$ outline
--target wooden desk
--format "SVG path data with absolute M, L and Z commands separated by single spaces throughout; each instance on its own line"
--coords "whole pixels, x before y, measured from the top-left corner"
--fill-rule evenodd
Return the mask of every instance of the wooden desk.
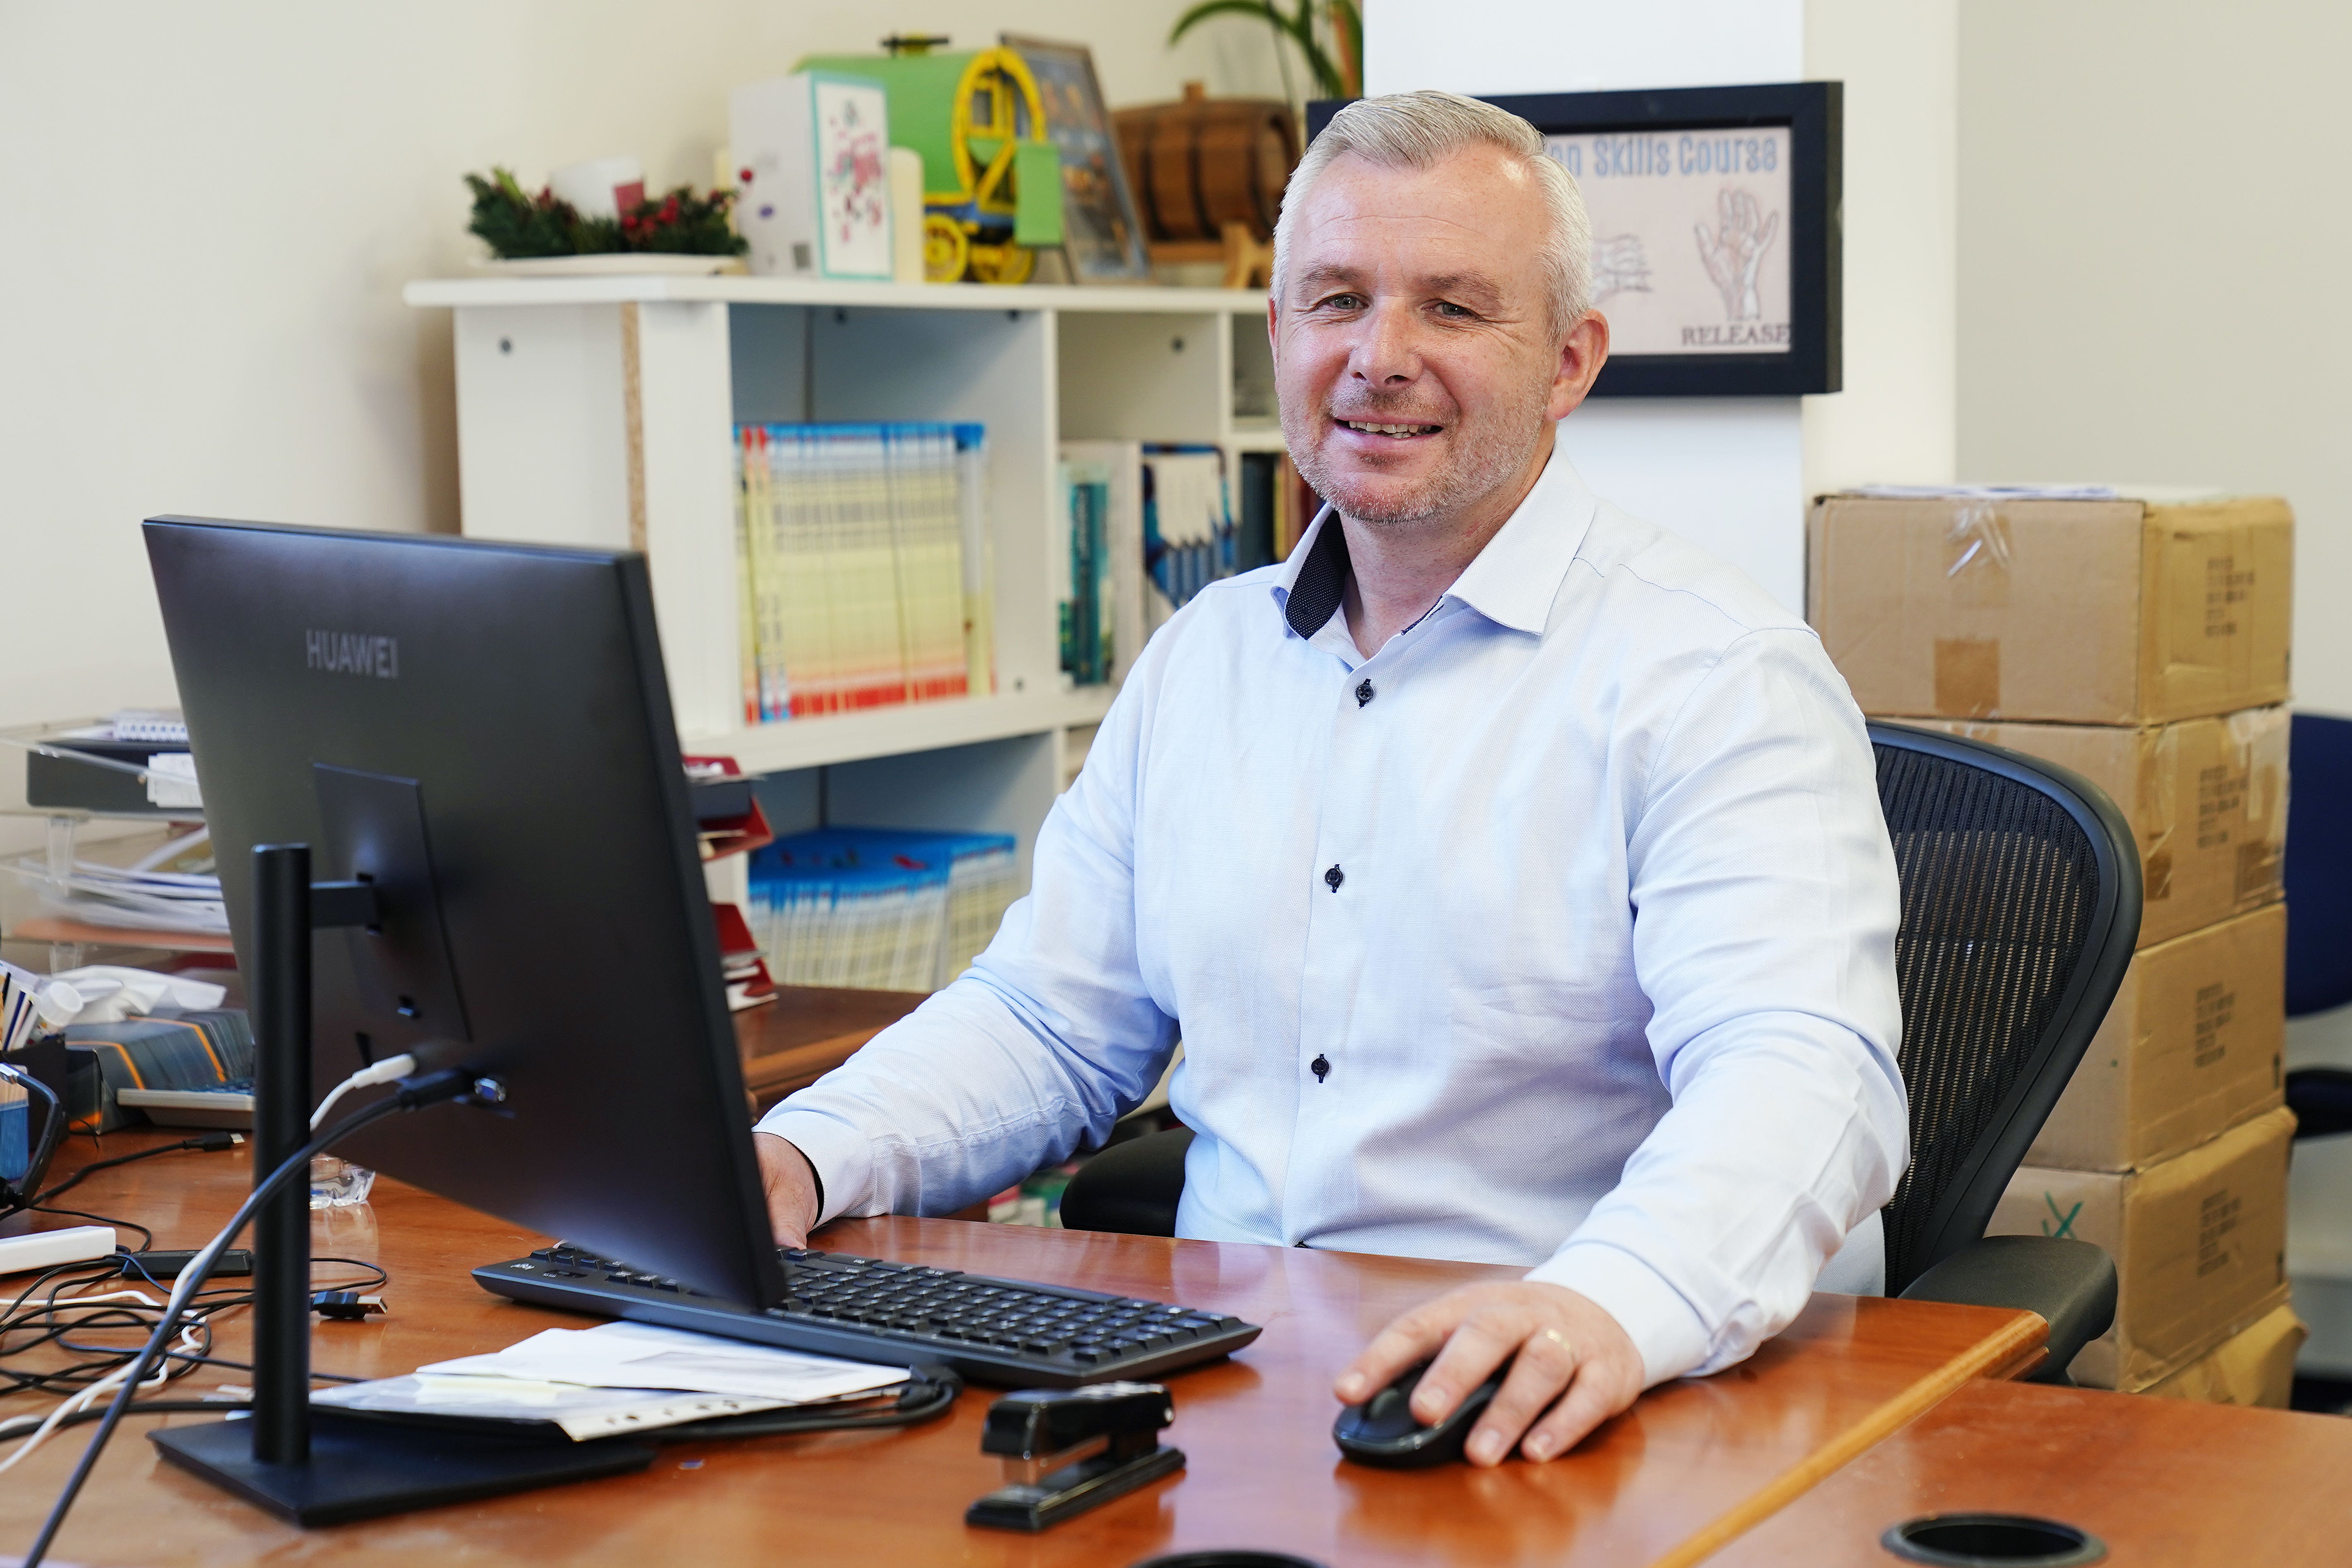
M 911 1012 L 928 994 L 780 985 L 775 1001 L 734 1015 L 735 1030 L 742 1054 L 746 1091 L 755 1116 L 838 1066 L 882 1029 Z
M 1877 1544 L 1888 1526 L 1927 1513 L 1990 1511 L 2025 1514 L 2071 1523 L 2103 1539 L 2113 1563 L 2151 1568 L 2237 1563 L 2263 1565 L 2341 1563 L 2352 1521 L 2344 1479 L 2352 1473 L 2352 1420 L 2029 1384 L 1979 1384 L 1961 1389 L 1905 1431 L 1880 1445 L 1711 1560 L 1710 1568 L 1891 1568 L 1898 1562 Z
M 946 1419 L 908 1431 L 678 1446 L 645 1474 L 304 1534 L 160 1462 L 141 1434 L 160 1416 L 125 1422 L 58 1542 L 58 1561 L 89 1564 L 364 1563 L 464 1560 L 470 1563 L 804 1563 L 1123 1564 L 1173 1549 L 1253 1543 L 1340 1564 L 1689 1562 L 1971 1378 L 2011 1374 L 2038 1359 L 2044 1325 L 2032 1314 L 1908 1302 L 1818 1297 L 1791 1330 L 1732 1373 L 1659 1388 L 1568 1458 L 1549 1465 L 1380 1473 L 1342 1463 L 1329 1439 L 1331 1379 L 1372 1331 L 1406 1306 L 1462 1281 L 1515 1276 L 1509 1268 L 895 1217 L 835 1224 L 820 1237 L 830 1247 L 1221 1308 L 1266 1327 L 1242 1356 L 1174 1379 L 1178 1419 L 1168 1438 L 1191 1456 L 1185 1472 L 1036 1538 L 967 1529 L 962 1509 L 1000 1479 L 978 1442 L 990 1390 L 973 1388 Z M 320 1215 L 313 1235 L 318 1254 L 375 1258 L 392 1271 L 389 1320 L 319 1325 L 314 1355 L 319 1369 L 373 1377 L 511 1343 L 543 1327 L 583 1321 L 494 1299 L 470 1283 L 469 1266 L 524 1253 L 538 1238 L 386 1179 L 368 1209 Z M 78 1207 L 142 1218 L 166 1246 L 199 1246 L 250 1180 L 241 1152 L 173 1155 L 98 1174 L 73 1194 Z M 89 1433 L 83 1427 L 52 1441 L 0 1486 L 0 1552 L 26 1542 Z M 242 1313 L 219 1323 L 218 1354 L 243 1357 Z M 243 1376 L 202 1371 L 174 1386 L 185 1394 Z M 156 1134 L 110 1136 L 105 1152 L 123 1152 Z

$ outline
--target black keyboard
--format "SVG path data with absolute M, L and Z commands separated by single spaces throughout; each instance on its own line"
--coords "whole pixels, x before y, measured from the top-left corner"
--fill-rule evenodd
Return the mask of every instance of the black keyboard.
M 859 1257 L 795 1248 L 779 1249 L 787 1285 L 783 1301 L 764 1310 L 732 1303 L 563 1243 L 515 1260 L 477 1268 L 472 1275 L 486 1289 L 520 1301 L 699 1331 L 851 1360 L 894 1364 L 915 1361 L 946 1363 L 969 1379 L 1010 1387 L 1068 1387 L 1111 1380 L 1148 1380 L 1230 1353 L 1256 1339 L 1260 1327 L 1221 1313 L 1030 1281 L 1011 1280 Z

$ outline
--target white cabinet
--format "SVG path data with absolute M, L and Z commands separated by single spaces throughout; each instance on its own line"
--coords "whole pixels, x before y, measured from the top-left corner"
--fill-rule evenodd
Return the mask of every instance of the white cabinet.
M 778 779 L 772 801 L 810 800 L 807 820 L 777 823 L 786 832 L 818 820 L 1013 830 L 1022 838 L 1024 872 L 1035 830 L 1065 775 L 1065 731 L 1092 727 L 1108 706 L 1109 689 L 1064 685 L 1047 552 L 1067 548 L 1064 521 L 1051 514 L 1055 444 L 1066 437 L 1216 443 L 1232 452 L 1276 446 L 1263 293 L 1214 289 L 819 284 L 763 278 L 625 276 L 418 281 L 405 289 L 408 304 L 453 310 L 464 531 L 486 539 L 636 547 L 646 551 L 677 718 L 688 752 L 732 755 L 754 773 L 828 770 L 812 780 Z M 741 719 L 731 448 L 738 421 L 972 420 L 987 426 L 997 687 L 995 694 L 745 727 Z

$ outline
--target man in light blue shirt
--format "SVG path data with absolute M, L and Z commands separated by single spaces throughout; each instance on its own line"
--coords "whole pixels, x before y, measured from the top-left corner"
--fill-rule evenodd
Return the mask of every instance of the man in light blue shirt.
M 1350 105 L 1312 146 L 1286 195 L 1269 314 L 1286 446 L 1328 506 L 1286 563 L 1210 586 L 1146 647 L 1036 846 L 1034 884 L 973 970 L 762 1121 L 758 1143 L 781 1242 L 837 1215 L 953 1212 L 1102 1139 L 1185 1046 L 1170 1093 L 1192 1142 L 1177 1230 L 1186 1236 L 1525 1265 L 1525 1280 L 1454 1290 L 1391 1323 L 1337 1382 L 1351 1402 L 1435 1353 L 1413 1399 L 1420 1419 L 1437 1420 L 1508 1356 L 1517 1361 L 1469 1441 L 1474 1463 L 1556 1457 L 1656 1381 L 1736 1363 L 1790 1321 L 1817 1283 L 1872 1290 L 1883 1274 L 1876 1218 L 1907 1158 L 1895 977 L 1895 877 L 1862 719 L 1810 630 L 1734 570 L 1591 496 L 1553 442 L 1606 360 L 1608 324 L 1589 308 L 1589 233 L 1574 184 L 1524 121 L 1472 100 L 1421 92 Z

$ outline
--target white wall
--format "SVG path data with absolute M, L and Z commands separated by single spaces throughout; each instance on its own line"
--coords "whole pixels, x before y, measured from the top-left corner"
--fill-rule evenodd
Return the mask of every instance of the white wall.
M 1956 472 L 1958 42 L 1958 0 L 1806 0 L 1805 76 L 1845 83 L 1843 393 L 1805 400 L 1805 482 L 1808 496 L 1873 481 L 1946 483 Z
M 2331 0 L 2176 0 L 2158 6 L 2120 0 L 1970 0 L 1961 25 L 1959 462 L 1966 476 L 1985 479 L 2106 479 L 2221 486 L 2287 496 L 2298 515 L 2294 685 L 2301 704 L 2352 715 L 2352 623 L 2341 602 L 2352 576 L 2352 451 L 2344 368 L 2352 354 L 2352 314 L 2343 308 L 2344 258 L 2352 252 L 2352 205 L 2342 197 L 2342 62 L 2352 50 L 2352 9 Z
M 1952 476 L 1954 0 L 1919 0 L 1894 7 L 1866 0 L 1661 0 L 1633 7 L 1592 0 L 1462 0 L 1441 7 L 1403 0 L 1373 0 L 1367 9 L 1367 91 L 1432 87 L 1480 94 L 1833 79 L 1846 81 L 1844 392 L 1810 398 L 1595 400 L 1562 425 L 1563 446 L 1601 494 L 1674 529 L 1741 567 L 1792 609 L 1802 607 L 1804 506 L 1820 490 L 1870 480 L 1938 482 Z
M 968 47 L 1007 29 L 1089 41 L 1111 104 L 1173 98 L 1188 76 L 1221 93 L 1280 94 L 1265 29 L 1220 20 L 1173 50 L 1163 43 L 1179 0 L 1106 6 L 1077 0 L 996 0 L 983 10 L 950 0 L 639 3 L 607 0 L 415 0 L 373 7 L 284 0 L 140 1 L 96 5 L 0 0 L 0 725 L 173 700 L 136 523 L 162 510 L 394 530 L 455 529 L 457 505 L 448 317 L 398 302 L 405 279 L 460 272 L 480 247 L 467 236 L 464 173 L 505 163 L 534 182 L 551 166 L 611 153 L 636 153 L 655 183 L 709 182 L 728 89 L 817 51 L 869 51 L 890 30 L 945 33 Z

